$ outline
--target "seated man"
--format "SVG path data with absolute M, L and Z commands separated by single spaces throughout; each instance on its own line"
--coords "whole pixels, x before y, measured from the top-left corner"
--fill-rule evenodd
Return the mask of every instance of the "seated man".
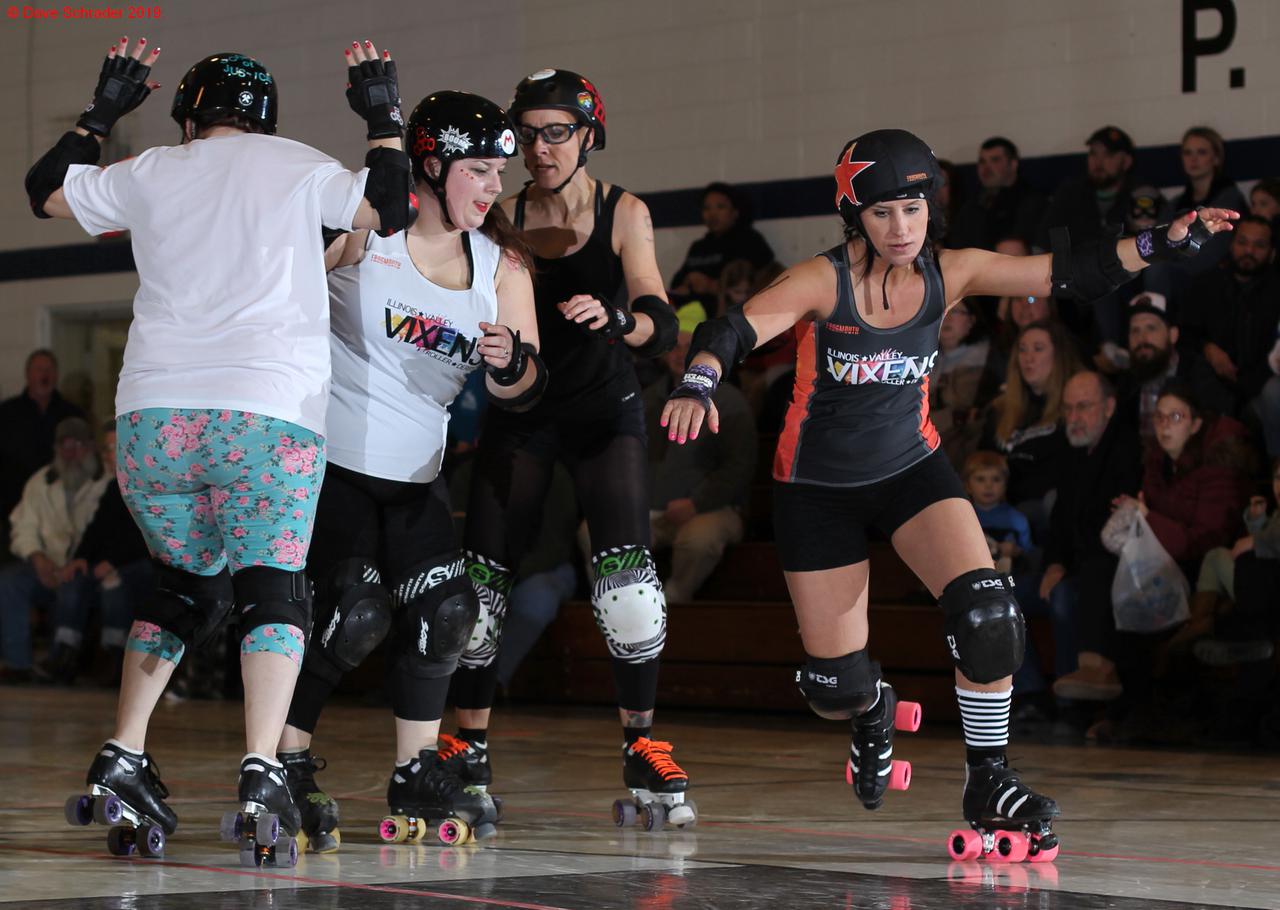
M 53 462 L 30 476 L 19 502 L 10 515 L 11 551 L 21 562 L 0 569 L 0 656 L 4 661 L 4 678 L 9 681 L 25 681 L 31 675 L 32 657 L 30 615 L 32 608 L 52 605 L 61 583 L 61 573 L 70 561 L 97 508 L 109 479 L 94 449 L 91 428 L 82 417 L 68 417 L 56 425 Z
M 672 548 L 672 570 L 664 585 L 667 603 L 689 600 L 718 564 L 727 545 L 742 540 L 744 511 L 755 466 L 757 442 L 754 420 L 744 395 L 730 383 L 721 383 L 713 398 L 720 415 L 720 433 L 708 433 L 698 446 L 669 446 L 658 421 L 667 397 L 681 377 L 694 328 L 707 317 L 704 309 L 698 302 L 679 308 L 680 329 L 676 346 L 666 356 L 667 374 L 643 390 L 649 439 L 662 443 L 650 447 L 651 530 L 654 548 Z

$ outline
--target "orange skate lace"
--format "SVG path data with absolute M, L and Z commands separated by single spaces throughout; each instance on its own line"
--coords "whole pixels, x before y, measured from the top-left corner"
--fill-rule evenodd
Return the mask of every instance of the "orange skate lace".
M 687 779 L 687 774 L 671 757 L 670 753 L 673 748 L 672 743 L 661 741 L 656 741 L 643 737 L 635 741 L 631 747 L 632 752 L 639 755 L 647 761 L 664 780 L 681 779 Z
M 438 752 L 439 760 L 445 761 L 463 753 L 467 750 L 469 744 L 465 741 L 448 734 L 441 733 L 438 737 Z

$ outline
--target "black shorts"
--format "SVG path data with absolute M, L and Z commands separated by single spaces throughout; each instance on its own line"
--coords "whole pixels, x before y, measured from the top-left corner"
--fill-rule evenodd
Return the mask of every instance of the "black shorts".
M 852 565 L 868 557 L 867 528 L 876 528 L 888 537 L 907 521 L 934 503 L 951 498 L 965 498 L 963 486 L 941 448 L 914 465 L 887 479 L 860 487 L 831 487 L 795 482 L 776 482 L 774 488 L 774 524 L 776 544 L 783 570 L 793 572 L 814 571 Z

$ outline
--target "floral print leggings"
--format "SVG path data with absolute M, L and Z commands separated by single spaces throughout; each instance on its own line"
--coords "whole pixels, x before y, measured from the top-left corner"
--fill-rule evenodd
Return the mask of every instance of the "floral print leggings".
M 129 412 L 117 417 L 117 475 L 121 493 L 154 558 L 168 565 L 200 575 L 214 575 L 228 564 L 232 573 L 249 566 L 269 566 L 299 572 L 305 565 L 325 463 L 324 439 L 316 433 L 280 419 L 242 411 L 152 408 Z M 305 635 L 293 626 L 274 624 L 254 629 L 241 643 L 242 654 L 263 651 L 285 654 L 300 663 Z M 134 623 L 128 647 L 177 661 L 183 648 L 172 634 L 146 623 Z

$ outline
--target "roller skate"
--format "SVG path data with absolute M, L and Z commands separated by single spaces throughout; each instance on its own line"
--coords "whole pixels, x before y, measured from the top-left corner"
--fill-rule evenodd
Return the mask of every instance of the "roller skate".
M 464 738 L 441 733 L 438 738 L 439 759 L 467 785 L 487 792 L 492 780 L 492 771 L 486 743 L 473 742 Z M 498 823 L 503 819 L 503 802 L 500 797 L 490 794 L 495 806 Z
M 921 706 L 916 702 L 899 701 L 893 688 L 881 681 L 879 699 L 872 708 L 852 721 L 853 731 L 850 748 L 850 758 L 846 765 L 846 780 L 866 809 L 875 810 L 881 807 L 887 790 L 907 790 L 910 784 L 911 766 L 909 762 L 892 760 L 894 733 L 898 728 L 906 732 L 917 732 L 921 722 Z
M 101 747 L 86 776 L 87 794 L 68 797 L 64 807 L 65 818 L 72 826 L 86 826 L 93 822 L 108 826 L 107 846 L 111 855 L 128 856 L 135 852 L 146 857 L 163 857 L 167 836 L 176 830 L 177 816 L 163 801 L 170 793 L 159 778 L 158 769 L 148 753 L 132 753 L 111 740 Z
M 285 767 L 264 756 L 250 752 L 241 762 L 238 788 L 238 799 L 241 805 L 240 811 L 224 813 L 220 826 L 220 835 L 223 841 L 239 843 L 241 866 L 296 866 L 300 848 L 295 835 L 301 830 L 301 815 L 290 794 Z
M 496 834 L 497 812 L 492 799 L 485 790 L 465 783 L 435 749 L 424 749 L 408 765 L 395 767 L 388 788 L 387 800 L 390 812 L 380 823 L 378 833 L 384 843 L 420 843 L 430 828 L 442 845 L 451 846 L 490 839 Z
M 301 830 L 297 838 L 300 852 L 328 853 L 338 851 L 341 841 L 339 825 L 339 804 L 317 786 L 314 773 L 327 767 L 324 758 L 312 758 L 309 748 L 303 750 L 278 753 L 277 758 L 284 766 L 289 792 L 301 815 Z
M 978 765 L 967 765 L 963 805 L 964 816 L 972 830 L 960 829 L 952 832 L 948 840 L 948 850 L 952 859 L 961 862 L 982 858 L 995 862 L 1051 862 L 1057 857 L 1059 844 L 1057 836 L 1051 829 L 1052 820 L 1061 813 L 1054 800 L 1036 793 L 1022 783 L 1017 771 L 1008 767 L 1007 760 L 1002 756 L 989 758 Z
M 689 783 L 687 774 L 671 757 L 672 744 L 641 737 L 631 744 L 623 747 L 624 771 L 624 783 L 632 795 L 631 799 L 620 799 L 615 801 L 612 808 L 612 817 L 618 827 L 628 827 L 640 822 L 646 831 L 658 832 L 669 822 L 679 827 L 694 827 L 697 819 L 696 803 L 684 795 Z

